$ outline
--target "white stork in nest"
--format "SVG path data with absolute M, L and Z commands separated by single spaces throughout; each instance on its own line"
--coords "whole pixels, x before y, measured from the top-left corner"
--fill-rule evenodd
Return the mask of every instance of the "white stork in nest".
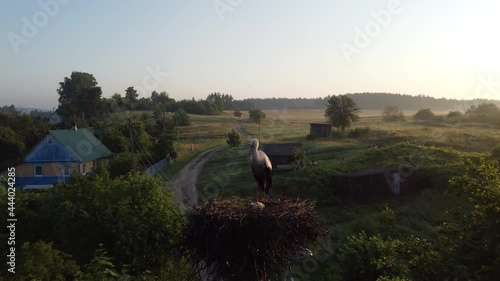
M 257 202 L 259 202 L 259 198 L 260 190 L 264 191 L 264 202 L 269 189 L 272 185 L 272 165 L 270 160 L 268 156 L 262 151 L 258 149 L 259 145 L 259 141 L 256 139 L 252 139 L 250 149 L 250 154 L 252 163 L 251 166 L 255 179 L 258 185 L 257 198 Z

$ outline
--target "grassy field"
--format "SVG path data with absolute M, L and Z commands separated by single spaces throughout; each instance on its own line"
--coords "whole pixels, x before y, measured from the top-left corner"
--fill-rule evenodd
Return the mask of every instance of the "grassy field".
M 428 241 L 434 250 L 446 253 L 447 249 L 441 249 L 443 221 L 453 221 L 450 214 L 456 211 L 471 212 L 473 207 L 465 197 L 447 191 L 450 177 L 464 174 L 463 161 L 469 157 L 475 161 L 482 157 L 490 159 L 492 149 L 500 144 L 500 130 L 479 124 L 457 124 L 426 122 L 416 122 L 410 119 L 406 122 L 383 122 L 379 111 L 364 112 L 361 118 L 349 131 L 356 130 L 363 133 L 356 136 L 348 133 L 341 135 L 337 132 L 330 138 L 306 140 L 310 122 L 325 122 L 322 110 L 266 110 L 267 117 L 260 124 L 246 123 L 243 128 L 254 137 L 260 136 L 261 143 L 292 142 L 301 142 L 307 147 L 309 160 L 306 169 L 297 171 L 285 170 L 273 170 L 273 185 L 269 194 L 274 197 L 295 197 L 316 201 L 316 208 L 323 219 L 327 222 L 330 234 L 321 247 L 335 249 L 346 243 L 347 238 L 363 233 L 369 237 L 380 235 L 402 240 L 406 244 L 421 241 Z M 335 184 L 332 180 L 332 175 L 369 167 L 406 165 L 411 163 L 419 185 L 419 193 L 358 202 L 334 196 Z M 240 146 L 233 148 L 223 144 L 221 149 L 207 162 L 201 173 L 198 188 L 201 199 L 256 196 L 257 187 L 250 168 L 248 138 L 243 138 Z M 339 267 L 341 257 L 333 250 L 314 270 L 308 271 L 307 278 L 301 276 L 301 280 L 340 280 L 345 266 L 352 263 L 350 259 Z M 210 125 L 200 125 L 197 134 L 203 135 L 202 131 L 209 126 L 221 133 L 229 131 L 238 121 L 229 116 L 221 116 L 216 118 L 198 119 L 200 123 L 209 120 Z M 299 264 L 296 269 L 304 271 L 308 269 Z M 315 160 L 315 165 L 310 165 L 310 160 Z
M 346 136 L 312 140 L 306 140 L 306 136 L 309 132 L 309 122 L 324 122 L 323 110 L 306 110 L 273 110 L 265 111 L 267 117 L 260 123 L 260 137 L 261 143 L 291 142 L 299 142 L 304 143 L 309 151 L 308 157 L 309 161 L 314 160 L 317 168 L 322 169 L 333 169 L 341 167 L 350 161 L 354 163 L 369 150 L 368 146 L 386 147 L 403 142 L 427 147 L 450 148 L 461 152 L 482 153 L 487 156 L 489 151 L 500 143 L 500 130 L 475 124 L 461 124 L 427 123 L 410 121 L 406 122 L 383 122 L 380 116 L 381 111 L 368 111 L 358 122 L 353 125 L 352 129 L 361 128 L 368 128 L 366 134 L 355 138 Z M 248 157 L 248 139 L 242 138 L 242 144 L 237 148 L 226 148 L 207 163 L 201 174 L 200 190 L 208 195 L 222 197 L 255 195 L 256 185 L 251 173 Z M 237 123 L 235 118 L 226 115 L 219 117 L 207 117 L 199 118 L 196 122 L 210 121 L 208 125 L 198 125 L 197 133 L 201 135 L 201 131 L 209 126 L 214 126 L 214 132 L 224 133 Z M 274 171 L 274 191 L 279 191 L 281 195 L 286 195 L 286 188 L 282 183 L 298 174 L 292 171 Z M 255 137 L 259 137 L 259 123 L 246 123 L 243 128 Z M 226 126 L 224 131 L 220 126 Z

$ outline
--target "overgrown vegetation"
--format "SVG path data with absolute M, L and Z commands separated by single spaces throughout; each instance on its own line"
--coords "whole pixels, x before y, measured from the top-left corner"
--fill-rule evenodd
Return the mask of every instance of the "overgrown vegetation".
M 33 278 L 41 280 L 103 280 L 123 280 L 127 275 L 129 279 L 144 277 L 148 281 L 154 273 L 154 280 L 184 280 L 180 271 L 187 270 L 181 262 L 172 258 L 173 248 L 180 237 L 184 223 L 184 216 L 174 202 L 171 192 L 163 188 L 163 184 L 151 177 L 132 175 L 111 179 L 105 169 L 99 169 L 95 175 L 85 177 L 74 175 L 69 184 L 60 184 L 50 190 L 40 193 L 16 191 L 16 218 L 24 223 L 16 225 L 16 241 L 24 243 L 22 247 L 18 247 L 18 270 L 14 280 L 29 280 Z M 2 193 L 1 207 L 6 210 L 6 193 Z M 2 255 L 7 256 L 6 242 L 1 249 Z M 8 272 L 2 263 L 2 274 Z M 5 221 L 6 211 L 2 215 Z

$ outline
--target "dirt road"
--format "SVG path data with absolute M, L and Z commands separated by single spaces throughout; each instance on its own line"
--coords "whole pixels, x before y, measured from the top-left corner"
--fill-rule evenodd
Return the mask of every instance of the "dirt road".
M 183 210 L 187 210 L 191 204 L 195 204 L 198 200 L 198 194 L 196 186 L 198 179 L 200 173 L 204 165 L 210 158 L 212 153 L 219 148 L 213 148 L 208 150 L 201 153 L 194 158 L 183 168 L 173 180 L 172 183 L 175 191 L 174 194 L 174 198 L 180 205 Z
M 212 153 L 221 148 L 217 147 L 203 152 L 191 160 L 178 174 L 169 185 L 171 187 L 175 190 L 174 195 L 174 199 L 179 203 L 181 208 L 185 211 L 192 205 L 198 202 L 198 195 L 197 184 L 200 172 L 205 164 L 210 158 Z M 245 137 L 250 137 L 250 134 L 241 127 L 248 121 L 246 119 L 240 122 L 235 128 Z

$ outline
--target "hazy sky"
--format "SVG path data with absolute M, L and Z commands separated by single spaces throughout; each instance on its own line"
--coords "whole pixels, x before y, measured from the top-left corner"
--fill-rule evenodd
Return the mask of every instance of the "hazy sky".
M 51 108 L 57 105 L 59 83 L 73 71 L 93 73 L 107 98 L 114 93 L 124 94 L 127 87 L 134 86 L 141 91 L 141 96 L 149 96 L 152 90 L 168 92 L 175 99 L 204 98 L 211 92 L 228 93 L 239 99 L 254 97 L 315 97 L 353 92 L 385 92 L 465 99 L 481 98 L 500 99 L 500 0 L 459 0 L 449 1 L 411 0 L 323 1 L 257 0 L 143 1 L 63 0 L 19 1 L 0 2 L 0 105 Z

